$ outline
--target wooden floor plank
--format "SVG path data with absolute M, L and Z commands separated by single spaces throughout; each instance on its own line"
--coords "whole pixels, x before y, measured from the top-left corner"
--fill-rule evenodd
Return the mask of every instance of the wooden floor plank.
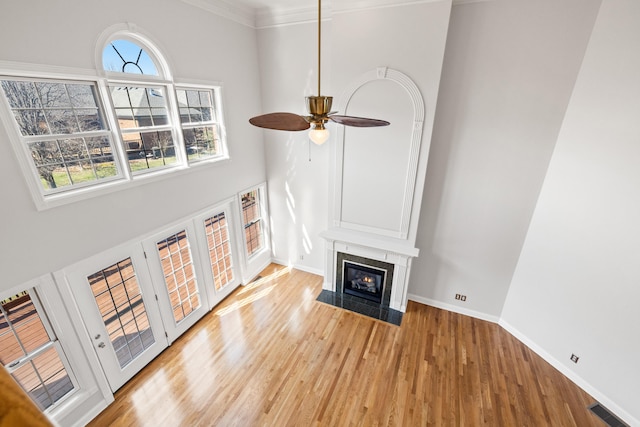
M 601 422 L 586 409 L 593 399 L 498 325 L 409 301 L 401 328 L 315 301 L 322 284 L 322 277 L 272 264 L 261 274 L 261 279 L 237 290 L 117 392 L 115 402 L 91 422 L 91 426 L 404 426 L 601 426 Z

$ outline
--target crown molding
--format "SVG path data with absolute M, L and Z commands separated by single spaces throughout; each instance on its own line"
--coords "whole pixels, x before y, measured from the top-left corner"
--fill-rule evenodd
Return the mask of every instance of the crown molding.
M 258 29 L 313 22 L 317 21 L 317 10 L 316 6 L 292 7 L 285 7 L 271 6 L 255 8 L 228 0 L 179 0 L 185 3 L 224 17 L 249 27 Z M 323 19 L 330 19 L 332 15 L 372 9 L 376 9 L 446 1 L 448 0 L 344 0 L 336 3 L 323 6 L 322 11 Z M 452 6 L 474 3 L 492 1 L 494 0 L 452 0 Z
M 237 2 L 232 2 L 228 0 L 179 0 L 179 1 L 215 14 L 249 27 L 256 28 L 255 18 L 256 14 L 254 8 L 240 4 Z
M 293 8 L 283 8 L 279 9 L 270 7 L 260 8 L 256 10 L 256 28 L 260 29 L 279 26 L 312 22 L 317 22 L 317 8 L 313 6 Z M 332 15 L 374 9 L 394 7 L 418 4 L 440 2 L 448 0 L 344 0 L 342 1 L 323 6 L 322 11 L 323 19 L 330 19 Z M 474 0 L 477 1 L 487 1 L 485 0 Z

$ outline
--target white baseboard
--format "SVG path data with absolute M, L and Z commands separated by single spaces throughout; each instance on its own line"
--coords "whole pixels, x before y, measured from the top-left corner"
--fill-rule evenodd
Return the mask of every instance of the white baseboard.
M 632 426 L 640 426 L 640 421 L 623 409 L 586 381 L 522 333 L 500 317 L 462 308 L 461 307 L 422 297 L 413 294 L 409 294 L 407 299 L 423 304 L 498 324 L 500 326 L 550 364 L 604 406 L 628 424 Z
M 298 270 L 299 270 L 320 276 L 324 276 L 324 272 L 322 269 L 318 269 L 298 264 L 292 264 L 288 261 L 275 258 L 272 258 L 271 262 L 281 265 L 285 266 L 289 266 Z
M 482 320 L 488 321 L 494 323 L 499 323 L 500 319 L 499 317 L 490 315 L 480 312 L 473 310 L 467 309 L 454 305 L 427 298 L 422 297 L 414 294 L 408 294 L 408 299 L 419 303 L 442 309 L 460 314 L 466 315 L 472 317 Z
M 500 318 L 499 325 L 554 367 L 578 386 L 593 397 L 605 407 L 628 424 L 632 426 L 640 426 L 640 421 L 624 410 L 585 380 L 574 372 L 561 362 L 503 319 Z
M 248 276 L 243 276 L 242 279 L 242 285 L 246 285 L 250 283 L 271 263 L 271 259 L 269 258 L 256 268 L 255 268 L 246 275 Z

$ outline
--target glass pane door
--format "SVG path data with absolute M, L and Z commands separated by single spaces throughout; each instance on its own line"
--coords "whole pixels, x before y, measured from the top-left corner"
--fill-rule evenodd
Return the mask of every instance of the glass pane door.
M 131 258 L 126 258 L 91 275 L 87 278 L 108 334 L 108 338 L 115 352 L 119 364 L 122 369 L 133 361 L 140 354 L 153 345 L 155 341 Z
M 239 275 L 236 264 L 238 257 L 236 247 L 241 238 L 234 227 L 234 213 L 238 210 L 234 200 L 230 200 L 226 203 L 205 214 L 201 215 L 195 219 L 199 237 L 204 235 L 205 239 L 199 239 L 199 249 L 205 259 L 203 263 L 203 272 L 207 285 L 206 289 L 209 296 L 210 308 L 212 308 L 233 291 L 240 283 Z
M 164 280 L 168 293 L 174 320 L 178 324 L 193 312 L 201 307 L 201 302 L 195 276 L 194 267 L 189 244 L 187 238 L 186 229 L 169 236 L 156 244 L 164 276 Z
M 139 244 L 129 244 L 113 249 L 72 266 L 64 271 L 74 295 L 80 312 L 110 386 L 114 392 L 160 353 L 168 344 L 142 248 Z
M 191 250 L 192 245 L 190 240 L 195 234 L 190 224 L 185 224 L 158 234 L 143 243 L 156 292 L 170 342 L 174 340 L 183 333 L 206 313 L 208 307 L 207 296 L 201 287 L 197 252 Z
M 225 212 L 223 211 L 206 219 L 205 218 L 204 223 L 205 232 L 207 237 L 207 246 L 210 264 L 214 281 L 215 290 L 220 291 L 234 280 L 234 272 L 233 257 L 231 251 L 231 244 L 228 223 Z

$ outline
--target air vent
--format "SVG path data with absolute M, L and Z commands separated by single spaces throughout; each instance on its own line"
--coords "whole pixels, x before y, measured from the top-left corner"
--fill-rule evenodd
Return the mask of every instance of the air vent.
M 607 425 L 611 427 L 631 427 L 622 421 L 607 409 L 599 403 L 596 402 L 588 407 L 593 413 L 597 416 Z

